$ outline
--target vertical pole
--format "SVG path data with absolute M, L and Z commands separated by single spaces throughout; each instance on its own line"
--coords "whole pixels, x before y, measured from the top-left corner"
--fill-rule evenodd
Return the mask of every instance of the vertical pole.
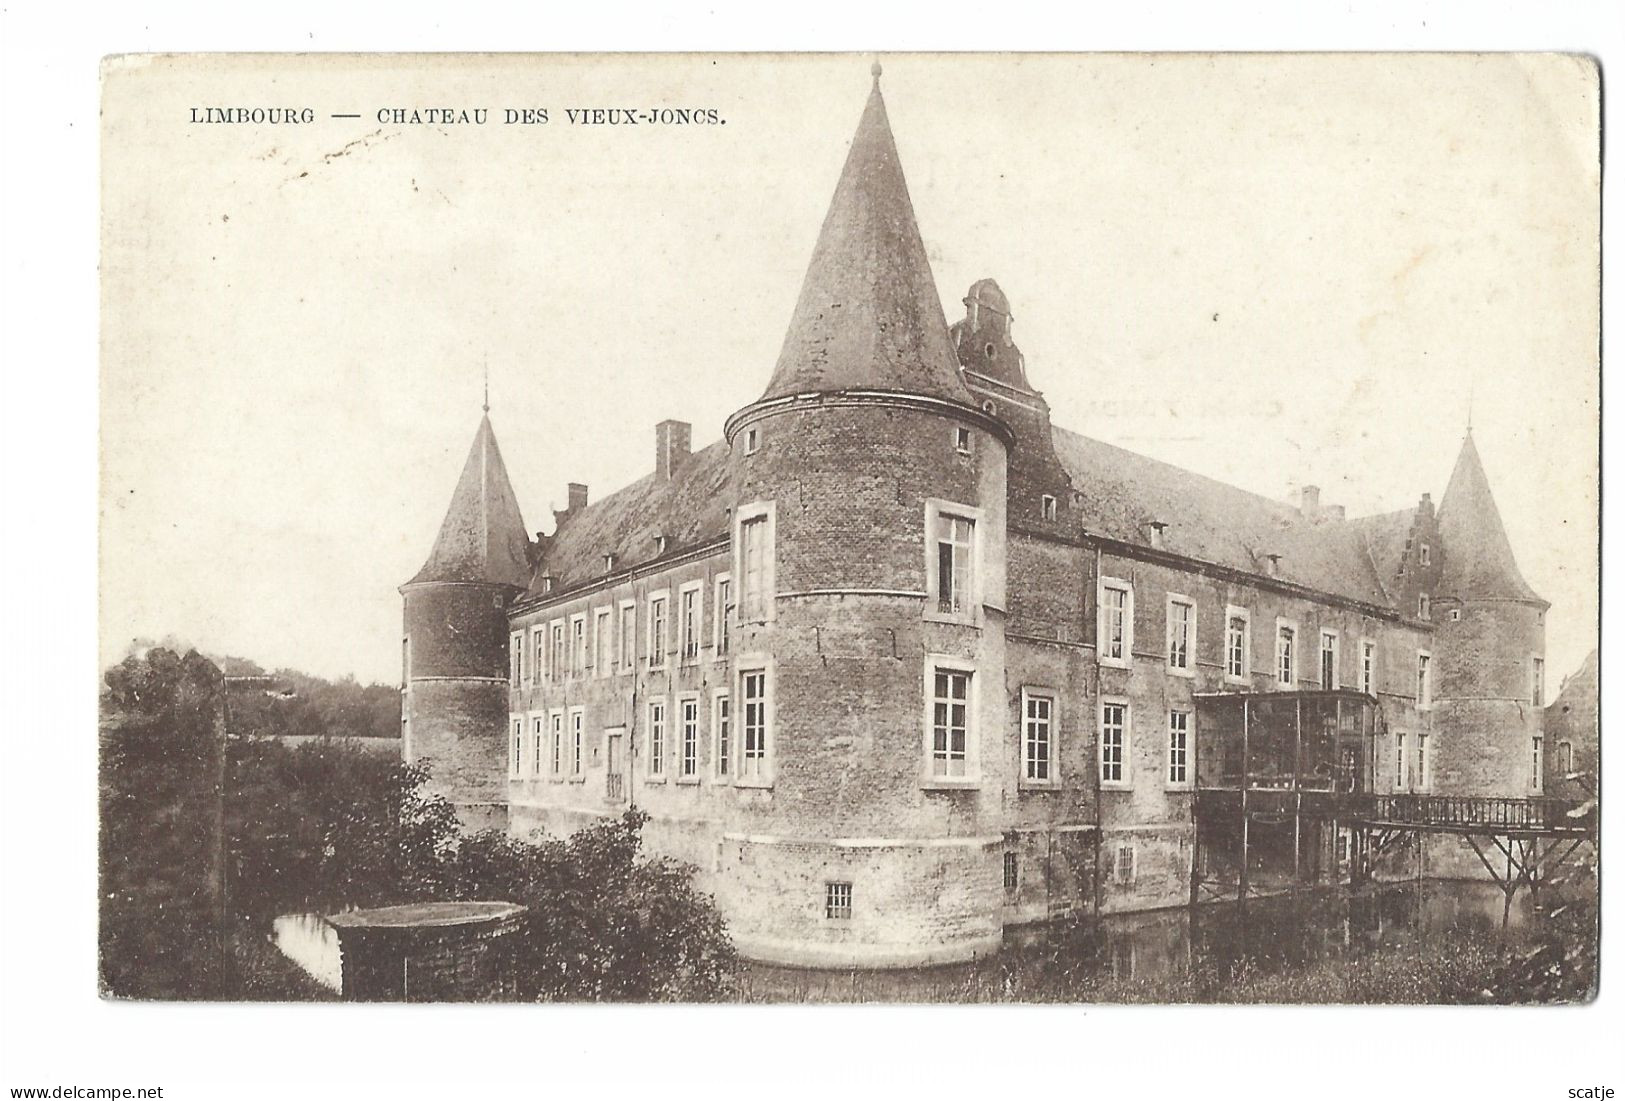
M 1189 904 L 1193 907 L 1198 904 L 1201 862 L 1200 857 L 1202 837 L 1201 832 L 1201 816 L 1197 805 L 1198 797 L 1194 792 L 1192 796 L 1193 820 L 1192 851 L 1190 874 Z
M 1245 897 L 1249 881 L 1249 792 L 1251 772 L 1250 751 L 1250 701 L 1243 698 L 1242 767 L 1240 800 L 1241 822 L 1241 838 L 1240 865 L 1238 877 L 1238 900 Z
M 1293 837 L 1294 870 L 1293 889 L 1296 890 L 1301 879 L 1301 838 L 1302 804 L 1301 779 L 1303 768 L 1302 727 L 1303 709 L 1303 700 L 1300 696 L 1295 702 L 1295 743 L 1292 787 L 1294 792 Z

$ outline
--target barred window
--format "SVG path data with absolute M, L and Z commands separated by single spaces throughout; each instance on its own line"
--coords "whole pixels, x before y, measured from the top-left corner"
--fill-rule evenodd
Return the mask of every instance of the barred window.
M 851 882 L 827 882 L 826 886 L 825 903 L 826 918 L 832 920 L 849 920 L 852 915 L 853 888 Z
M 1004 887 L 1006 891 L 1015 891 L 1019 884 L 1019 878 L 1018 855 L 1013 852 L 1006 852 L 1003 856 Z

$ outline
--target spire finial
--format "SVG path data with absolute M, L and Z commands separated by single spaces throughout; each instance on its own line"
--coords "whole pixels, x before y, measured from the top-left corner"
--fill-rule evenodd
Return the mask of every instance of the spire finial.
M 874 80 L 875 85 L 878 86 L 879 80 L 882 73 L 882 66 L 877 58 L 871 66 L 871 74 Z
M 484 393 L 482 409 L 484 413 L 488 414 L 490 409 L 489 400 L 489 377 L 488 354 L 484 359 Z

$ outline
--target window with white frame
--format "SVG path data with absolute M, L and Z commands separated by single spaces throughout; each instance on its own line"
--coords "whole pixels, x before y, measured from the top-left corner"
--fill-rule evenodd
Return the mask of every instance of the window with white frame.
M 774 579 L 774 539 L 775 507 L 773 501 L 740 507 L 735 514 L 735 541 L 737 549 L 737 560 L 734 574 L 739 580 L 738 610 L 740 623 L 767 622 L 773 615 Z
M 513 717 L 511 724 L 511 736 L 509 742 L 509 753 L 508 770 L 510 778 L 518 778 L 521 774 L 521 768 L 524 730 L 522 717 Z
M 716 578 L 714 586 L 714 610 L 713 615 L 714 645 L 713 656 L 719 659 L 727 655 L 730 647 L 730 627 L 731 575 L 721 574 Z
M 769 778 L 769 754 L 770 722 L 768 688 L 768 674 L 766 668 L 750 669 L 746 668 L 739 673 L 739 696 L 741 703 L 741 747 L 737 779 L 744 782 L 766 782 Z
M 962 426 L 955 426 L 954 431 L 955 450 L 962 454 L 970 454 L 972 450 L 972 438 L 970 429 Z
M 928 541 L 930 552 L 928 569 L 931 606 L 937 615 L 966 616 L 974 612 L 977 600 L 975 589 L 975 551 L 976 511 L 944 502 L 931 501 L 927 503 Z
M 1398 731 L 1395 735 L 1395 790 L 1403 791 L 1408 789 L 1407 752 L 1407 734 Z
M 969 776 L 971 708 L 970 698 L 972 674 L 969 669 L 935 664 L 928 665 L 930 680 L 930 762 L 929 775 L 934 779 L 959 779 Z
M 1185 787 L 1191 783 L 1191 746 L 1190 729 L 1191 711 L 1172 708 L 1168 713 L 1167 784 L 1172 787 Z
M 1368 695 L 1375 695 L 1376 689 L 1376 643 L 1369 640 L 1362 640 L 1361 651 L 1360 679 L 1361 691 Z
M 663 592 L 649 597 L 648 663 L 651 668 L 663 667 L 666 659 L 667 637 L 667 595 Z
M 1532 703 L 1536 708 L 1545 706 L 1544 691 L 1544 659 L 1540 657 L 1533 657 L 1532 662 Z
M 826 918 L 830 920 L 850 920 L 852 916 L 853 888 L 851 882 L 826 882 L 825 904 Z
M 1544 738 L 1536 735 L 1532 740 L 1532 756 L 1531 789 L 1540 791 L 1544 785 Z
M 586 672 L 587 656 L 586 619 L 585 614 L 578 614 L 571 619 L 571 657 L 570 676 L 581 676 Z
M 1099 768 L 1100 782 L 1103 786 L 1127 787 L 1130 779 L 1128 767 L 1129 707 L 1125 701 L 1107 700 L 1100 704 Z
M 564 716 L 562 711 L 553 711 L 550 715 L 550 730 L 551 734 L 550 753 L 550 774 L 556 777 L 562 775 L 564 758 L 563 753 L 563 742 Z
M 1250 617 L 1246 610 L 1231 606 L 1226 611 L 1225 664 L 1225 678 L 1234 681 L 1244 681 L 1250 676 Z
M 1295 624 L 1279 620 L 1277 626 L 1276 667 L 1277 683 L 1284 687 L 1292 687 L 1296 682 L 1297 658 L 1296 647 L 1297 629 Z
M 1054 737 L 1055 699 L 1051 694 L 1023 691 L 1022 757 L 1023 761 L 1023 780 L 1034 783 L 1048 783 L 1054 781 Z
M 731 722 L 731 701 L 729 692 L 725 689 L 714 692 L 712 713 L 714 750 L 713 754 L 715 773 L 720 779 L 730 776 L 733 752 Z
M 572 776 L 580 777 L 584 771 L 584 711 L 580 708 L 573 708 L 569 714 L 570 748 L 570 771 Z
M 679 776 L 683 778 L 695 778 L 698 774 L 699 724 L 699 707 L 697 698 L 683 698 L 679 702 Z
M 534 682 L 542 682 L 545 678 L 546 631 L 544 626 L 539 625 L 531 629 L 531 676 Z
M 1432 762 L 1430 750 L 1431 735 L 1424 732 L 1418 732 L 1416 736 L 1416 758 L 1417 786 L 1419 790 L 1426 791 L 1431 789 L 1431 778 Z
M 679 593 L 679 637 L 681 660 L 686 663 L 696 661 L 699 654 L 703 618 L 701 608 L 702 582 L 694 582 L 682 587 Z
M 564 624 L 562 620 L 552 622 L 550 626 L 551 637 L 550 658 L 550 678 L 561 681 L 566 675 L 566 658 Z
M 522 684 L 523 664 L 523 656 L 522 635 L 516 634 L 511 636 L 510 643 L 510 681 L 512 686 L 517 689 Z
M 619 607 L 619 672 L 629 673 L 634 671 L 636 659 L 636 606 L 634 601 L 628 600 L 622 602 Z
M 1340 688 L 1340 640 L 1337 631 L 1323 630 L 1320 635 L 1320 687 L 1325 690 Z
M 1431 654 L 1425 652 L 1418 652 L 1416 682 L 1416 705 L 1418 709 L 1427 709 L 1431 707 L 1432 700 L 1431 691 Z
M 1133 609 L 1133 595 L 1130 583 L 1119 579 L 1102 577 L 1099 587 L 1098 655 L 1100 663 L 1124 667 L 1129 666 L 1132 652 Z
M 1192 675 L 1194 671 L 1194 659 L 1196 616 L 1196 606 L 1190 599 L 1173 593 L 1167 600 L 1167 667 L 1170 672 L 1183 675 Z
M 612 611 L 607 607 L 595 609 L 594 617 L 593 660 L 595 677 L 607 677 L 611 670 L 613 650 L 612 625 Z
M 650 777 L 664 777 L 666 772 L 665 764 L 666 744 L 666 701 L 662 698 L 651 699 L 648 705 L 648 742 L 647 747 L 648 757 L 647 772 Z
M 1057 519 L 1058 511 L 1058 502 L 1056 497 L 1052 495 L 1041 495 L 1041 514 L 1043 519 L 1047 521 L 1053 521 Z
M 545 758 L 544 745 L 544 717 L 538 714 L 532 717 L 531 771 L 533 775 L 541 775 Z

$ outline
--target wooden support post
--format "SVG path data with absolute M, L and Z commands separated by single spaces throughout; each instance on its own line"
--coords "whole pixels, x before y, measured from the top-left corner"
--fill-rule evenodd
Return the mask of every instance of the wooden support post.
M 1242 764 L 1240 802 L 1241 828 L 1240 863 L 1238 875 L 1238 900 L 1246 897 L 1249 881 L 1249 794 L 1251 771 L 1250 746 L 1250 701 L 1244 698 L 1242 713 L 1243 724 L 1242 737 Z
M 1194 907 L 1198 901 L 1201 878 L 1201 846 L 1202 838 L 1200 809 L 1198 805 L 1199 796 L 1192 794 L 1193 820 L 1192 853 L 1191 858 L 1189 904 Z

